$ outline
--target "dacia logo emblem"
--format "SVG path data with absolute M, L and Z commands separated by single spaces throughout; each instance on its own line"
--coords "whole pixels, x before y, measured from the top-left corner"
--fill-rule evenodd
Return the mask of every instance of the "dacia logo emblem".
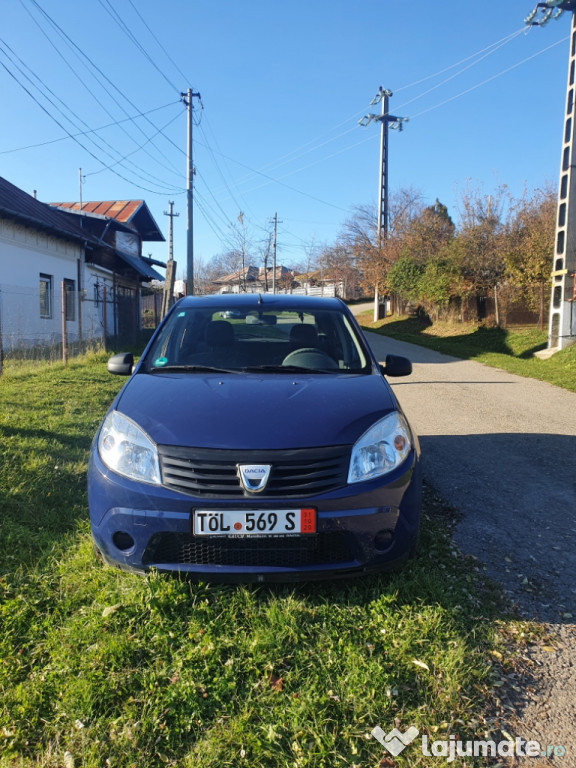
M 242 464 L 238 464 L 237 468 L 239 479 L 244 490 L 250 493 L 259 493 L 265 489 L 270 475 L 271 465 Z

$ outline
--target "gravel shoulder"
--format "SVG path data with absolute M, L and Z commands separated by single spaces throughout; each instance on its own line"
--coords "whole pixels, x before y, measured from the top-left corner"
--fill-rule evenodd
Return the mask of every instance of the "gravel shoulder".
M 531 648 L 522 693 L 517 696 L 507 730 L 514 735 L 546 745 L 562 745 L 566 751 L 564 758 L 522 758 L 513 764 L 576 766 L 576 395 L 554 386 L 367 332 L 367 337 L 378 359 L 383 361 L 388 353 L 404 355 L 412 359 L 414 371 L 411 377 L 389 380 L 421 441 L 425 479 L 439 494 L 445 502 L 462 513 L 453 537 L 460 550 L 479 559 L 489 577 L 498 582 L 522 617 L 542 623 L 551 634 L 547 645 Z

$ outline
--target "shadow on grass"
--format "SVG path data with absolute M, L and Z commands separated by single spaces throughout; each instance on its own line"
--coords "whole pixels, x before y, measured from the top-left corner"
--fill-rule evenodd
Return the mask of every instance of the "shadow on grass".
M 155 574 L 140 578 L 97 565 L 76 575 L 63 558 L 56 591 L 43 576 L 34 583 L 17 585 L 28 599 L 19 601 L 19 630 L 30 643 L 30 650 L 15 671 L 5 706 L 11 715 L 11 754 L 33 760 L 39 750 L 48 751 L 50 743 L 64 743 L 71 753 L 83 756 L 85 765 L 101 764 L 105 756 L 123 765 L 122 758 L 146 768 L 157 766 L 168 756 L 172 765 L 237 765 L 238 745 L 247 753 L 246 763 L 259 767 L 294 765 L 294 741 L 306 734 L 306 744 L 322 736 L 324 757 L 301 765 L 334 765 L 333 754 L 343 755 L 347 764 L 373 762 L 378 746 L 358 735 L 379 723 L 392 725 L 397 712 L 395 698 L 401 701 L 406 723 L 427 724 L 427 715 L 418 714 L 431 700 L 441 706 L 434 718 L 450 718 L 468 678 L 457 684 L 448 682 L 455 671 L 443 662 L 449 648 L 459 648 L 453 662 L 459 669 L 470 665 L 479 677 L 471 676 L 465 708 L 481 712 L 484 702 L 478 684 L 487 685 L 491 678 L 483 657 L 491 642 L 492 624 L 508 617 L 506 605 L 471 560 L 455 557 L 448 535 L 457 514 L 427 488 L 421 551 L 401 572 L 335 582 L 291 585 L 212 585 Z M 66 725 L 71 716 L 86 724 L 90 739 Z M 41 668 L 44 682 L 34 687 Z
M 547 345 L 545 340 L 538 340 L 533 337 L 541 334 L 534 330 L 527 334 L 525 342 L 530 346 L 517 350 L 518 340 L 513 348 L 510 342 L 513 334 L 508 330 L 500 327 L 479 326 L 469 333 L 454 333 L 450 335 L 432 335 L 429 330 L 433 324 L 428 319 L 414 318 L 404 318 L 396 320 L 392 320 L 377 328 L 366 325 L 362 326 L 367 330 L 389 337 L 426 347 L 442 353 L 466 359 L 473 359 L 485 353 L 500 354 L 519 359 L 530 359 L 536 351 L 544 349 Z
M 3 475 L 7 482 L 0 492 L 1 525 L 3 546 L 0 551 L 0 573 L 11 571 L 20 564 L 32 565 L 45 559 L 65 534 L 75 529 L 79 518 L 86 517 L 86 491 L 85 466 L 90 440 L 80 433 L 67 435 L 40 429 L 9 427 L 0 427 L 0 438 L 8 448 L 3 455 Z M 21 466 L 26 466 L 26 472 L 18 472 Z

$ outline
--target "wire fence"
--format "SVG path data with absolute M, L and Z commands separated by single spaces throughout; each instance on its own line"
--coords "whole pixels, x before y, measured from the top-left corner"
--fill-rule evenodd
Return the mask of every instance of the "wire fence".
M 140 296 L 138 290 L 119 286 L 113 287 L 102 285 L 91 293 L 77 290 L 73 281 L 63 281 L 59 284 L 52 284 L 48 276 L 42 277 L 35 287 L 0 284 L 0 374 L 4 362 L 35 361 L 63 361 L 91 350 L 102 350 L 121 342 L 134 347 L 141 342 L 140 331 L 142 327 Z M 149 328 L 155 327 L 157 317 Z

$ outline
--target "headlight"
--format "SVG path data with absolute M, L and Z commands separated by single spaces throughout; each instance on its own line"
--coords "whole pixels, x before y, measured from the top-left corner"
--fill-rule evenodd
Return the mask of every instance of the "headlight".
M 406 421 L 400 413 L 393 412 L 372 426 L 354 445 L 351 456 L 348 483 L 355 483 L 371 479 L 388 473 L 400 465 L 410 452 L 411 448 L 410 432 Z
M 135 480 L 156 484 L 160 484 L 160 476 L 157 450 L 156 446 L 141 428 L 131 420 L 117 411 L 113 411 L 105 418 L 98 440 L 98 451 L 103 462 L 113 471 Z

